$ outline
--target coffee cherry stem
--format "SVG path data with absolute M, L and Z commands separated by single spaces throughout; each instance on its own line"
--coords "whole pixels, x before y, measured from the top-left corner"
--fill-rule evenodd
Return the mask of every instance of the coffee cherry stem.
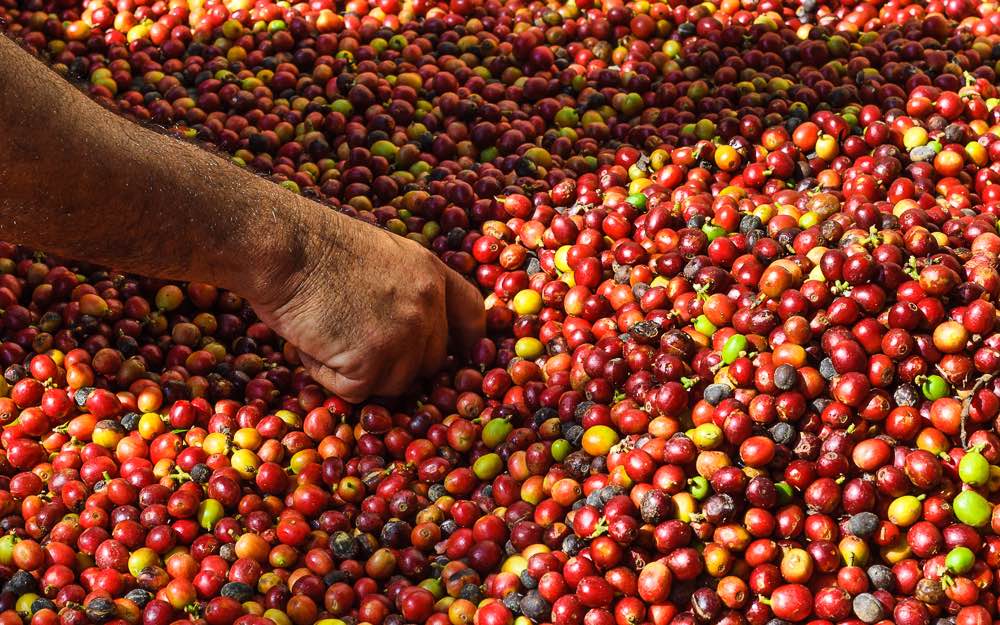
M 971 411 L 972 401 L 978 391 L 985 385 L 993 380 L 996 374 L 984 374 L 978 378 L 969 391 L 960 391 L 958 395 L 963 396 L 962 408 L 960 419 L 960 437 L 963 447 L 967 445 L 967 423 Z

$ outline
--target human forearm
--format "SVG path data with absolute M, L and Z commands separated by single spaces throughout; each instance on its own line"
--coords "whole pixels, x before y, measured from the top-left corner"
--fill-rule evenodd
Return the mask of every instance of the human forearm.
M 316 220 L 331 219 L 342 221 L 346 236 L 357 227 L 350 219 L 291 193 L 193 145 L 149 130 L 100 107 L 7 39 L 0 39 L 0 238 L 62 254 L 161 277 L 211 282 L 251 297 L 299 270 L 301 252 Z M 336 242 L 327 242 L 330 257 L 337 255 Z
M 313 378 L 348 400 L 358 401 L 372 394 L 400 394 L 418 374 L 435 371 L 444 359 L 449 330 L 460 346 L 468 346 L 483 333 L 485 315 L 479 291 L 418 244 L 348 217 L 285 190 L 191 144 L 156 133 L 104 110 L 0 35 L 0 239 L 157 277 L 207 282 L 235 291 L 248 299 L 261 319 L 298 347 L 301 359 Z

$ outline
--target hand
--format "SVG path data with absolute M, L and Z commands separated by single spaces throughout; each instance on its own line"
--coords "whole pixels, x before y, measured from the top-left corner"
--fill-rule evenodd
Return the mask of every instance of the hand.
M 405 392 L 416 377 L 435 373 L 447 354 L 449 331 L 458 349 L 466 349 L 483 334 L 485 323 L 483 299 L 475 287 L 449 268 L 429 251 L 414 242 L 338 214 L 310 227 L 297 270 L 285 279 L 274 282 L 279 287 L 252 302 L 259 318 L 297 347 L 301 361 L 315 381 L 346 400 L 357 403 L 372 395 L 397 395 Z

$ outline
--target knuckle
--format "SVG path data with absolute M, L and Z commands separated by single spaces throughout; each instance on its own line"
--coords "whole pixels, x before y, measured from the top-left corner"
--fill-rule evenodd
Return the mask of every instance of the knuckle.
M 417 299 L 424 307 L 430 307 L 439 305 L 444 296 L 444 285 L 442 280 L 432 276 L 430 279 L 422 280 L 415 288 Z

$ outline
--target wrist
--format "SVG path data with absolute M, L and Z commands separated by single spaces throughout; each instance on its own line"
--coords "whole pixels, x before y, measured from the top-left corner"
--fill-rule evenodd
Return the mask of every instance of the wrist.
M 267 207 L 261 212 L 276 215 L 273 221 L 269 218 L 255 224 L 253 233 L 248 238 L 250 244 L 242 251 L 231 255 L 236 262 L 231 279 L 235 285 L 232 289 L 257 306 L 270 311 L 276 310 L 312 287 L 310 282 L 329 279 L 332 273 L 343 267 L 358 254 L 352 250 L 358 222 L 330 208 L 300 197 L 281 191 L 275 199 L 280 207 L 273 214 Z M 287 200 L 286 195 L 292 196 L 292 201 Z

